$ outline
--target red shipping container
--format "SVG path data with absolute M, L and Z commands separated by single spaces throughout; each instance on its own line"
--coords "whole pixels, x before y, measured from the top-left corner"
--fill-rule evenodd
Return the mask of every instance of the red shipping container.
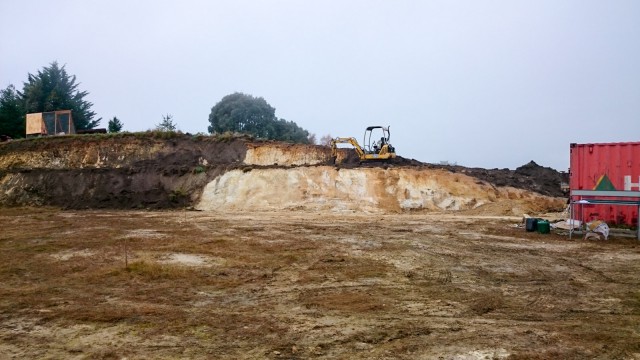
M 570 144 L 570 179 L 569 186 L 571 190 L 640 191 L 640 142 L 627 142 L 623 143 Z M 583 209 L 584 221 L 599 219 L 611 224 L 624 224 L 637 227 L 638 217 L 638 208 L 634 206 L 608 205 L 585 205 Z M 636 198 L 617 198 L 617 200 L 639 200 Z

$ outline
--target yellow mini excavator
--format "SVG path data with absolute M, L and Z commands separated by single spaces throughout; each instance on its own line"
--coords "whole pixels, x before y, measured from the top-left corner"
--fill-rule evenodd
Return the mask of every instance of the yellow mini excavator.
M 389 142 L 390 134 L 389 127 L 375 126 L 370 126 L 366 128 L 363 141 L 363 145 L 362 148 L 355 138 L 351 137 L 338 137 L 331 140 L 332 157 L 336 161 L 338 149 L 337 144 L 347 143 L 352 145 L 359 157 L 361 162 L 392 159 L 396 157 L 395 149 Z M 379 134 L 380 136 L 378 141 Z

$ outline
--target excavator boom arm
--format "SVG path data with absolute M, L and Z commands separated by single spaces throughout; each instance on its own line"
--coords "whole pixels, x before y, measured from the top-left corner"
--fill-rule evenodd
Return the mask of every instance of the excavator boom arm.
M 337 144 L 347 143 L 352 145 L 360 158 L 360 159 L 364 159 L 365 155 L 364 151 L 355 138 L 351 137 L 338 137 L 331 140 L 332 157 L 337 158 L 337 148 L 338 150 Z

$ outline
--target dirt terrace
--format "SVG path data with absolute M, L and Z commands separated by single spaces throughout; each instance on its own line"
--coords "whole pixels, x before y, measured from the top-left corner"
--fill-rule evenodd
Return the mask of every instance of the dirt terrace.
M 13 208 L 0 211 L 0 358 L 122 359 L 219 358 L 272 359 L 339 358 L 362 359 L 640 359 L 640 246 L 636 240 L 617 237 L 601 242 L 570 241 L 566 235 L 527 233 L 515 226 L 521 219 L 445 213 L 378 215 L 343 213 L 266 212 L 260 213 L 89 211 L 78 212 L 39 208 Z
M 236 177 L 238 181 L 253 184 L 256 177 L 273 170 L 309 172 L 298 177 L 302 180 L 308 179 L 316 185 L 324 178 L 313 178 L 319 167 L 326 167 L 330 178 L 341 174 L 351 174 L 349 178 L 366 178 L 373 203 L 382 203 L 390 192 L 399 202 L 413 202 L 420 209 L 430 209 L 432 204 L 420 194 L 436 193 L 453 199 L 458 195 L 448 186 L 434 183 L 425 187 L 424 182 L 444 171 L 455 174 L 459 182 L 482 187 L 476 197 L 480 200 L 476 205 L 480 206 L 485 195 L 493 193 L 514 194 L 513 188 L 552 197 L 563 197 L 560 187 L 561 177 L 557 171 L 539 166 L 533 162 L 515 170 L 499 169 L 492 170 L 427 164 L 399 157 L 388 162 L 360 163 L 353 149 L 340 149 L 334 163 L 329 147 L 254 140 L 245 136 L 222 135 L 218 136 L 193 136 L 177 133 L 150 132 L 146 133 L 105 134 L 27 139 L 0 144 L 0 206 L 55 206 L 70 209 L 158 209 L 197 206 L 207 185 L 232 171 L 247 173 L 257 170 L 255 174 Z M 306 193 L 308 202 L 329 201 L 316 192 Z M 339 200 L 343 202 L 359 202 L 350 196 L 350 192 L 363 189 L 349 189 Z M 408 180 L 404 173 L 417 180 L 398 186 L 393 179 Z M 462 201 L 468 206 L 475 201 L 472 195 Z M 534 196 L 518 192 L 520 198 Z M 378 189 L 371 189 L 371 183 L 379 184 Z M 404 209 L 402 203 L 391 206 Z M 275 202 L 271 207 L 286 206 Z M 405 190 L 410 198 L 402 199 Z M 502 200 L 499 194 L 492 202 Z M 450 210 L 448 204 L 439 208 Z

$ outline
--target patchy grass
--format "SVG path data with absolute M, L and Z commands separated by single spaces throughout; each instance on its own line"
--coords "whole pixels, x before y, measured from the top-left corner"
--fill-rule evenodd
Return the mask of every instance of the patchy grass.
M 514 358 L 632 358 L 639 352 L 640 280 L 632 275 L 640 272 L 640 248 L 634 242 L 614 241 L 597 243 L 573 241 L 554 235 L 545 237 L 512 229 L 506 221 L 414 214 L 384 216 L 384 221 L 372 224 L 369 215 L 277 213 L 263 214 L 219 214 L 199 212 L 97 211 L 74 212 L 51 209 L 10 209 L 0 210 L 0 327 L 1 351 L 18 358 L 384 358 L 468 357 L 472 354 L 507 354 Z M 188 265 L 165 261 L 177 253 L 196 257 L 202 261 Z M 460 228 L 479 236 L 460 235 Z
M 475 295 L 471 303 L 470 308 L 475 314 L 479 315 L 483 315 L 488 313 L 499 309 L 503 306 L 504 302 L 503 296 L 499 290 L 497 291 L 489 292 L 481 294 Z
M 147 280 L 177 280 L 186 278 L 189 272 L 185 267 L 173 265 L 142 261 L 137 261 L 128 265 L 125 270 L 132 275 L 141 277 Z
M 304 304 L 307 308 L 326 310 L 333 310 L 343 312 L 354 312 L 358 313 L 367 312 L 375 312 L 383 310 L 386 305 L 383 298 L 374 293 L 361 289 L 348 289 L 328 290 L 310 290 L 300 295 L 300 302 Z

